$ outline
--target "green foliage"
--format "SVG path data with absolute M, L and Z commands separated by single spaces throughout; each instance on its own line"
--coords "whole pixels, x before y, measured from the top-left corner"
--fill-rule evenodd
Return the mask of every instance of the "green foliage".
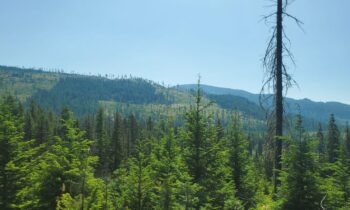
M 233 95 L 223 95 L 207 94 L 206 96 L 211 100 L 212 100 L 216 103 L 221 107 L 225 109 L 232 110 L 239 110 L 245 114 L 245 115 L 253 117 L 257 119 L 263 120 L 265 116 L 263 111 L 261 107 L 257 104 L 242 97 Z
M 324 198 L 322 203 L 325 208 L 330 209 L 346 209 L 350 208 L 349 202 L 350 188 L 350 174 L 349 165 L 350 161 L 347 155 L 347 133 L 345 130 L 344 141 L 341 141 L 339 131 L 335 122 L 334 117 L 335 116 L 331 115 L 328 127 L 328 161 L 320 161 L 321 173 L 320 188 L 324 195 Z
M 229 162 L 232 172 L 232 178 L 234 182 L 237 191 L 236 195 L 244 204 L 245 208 L 247 209 L 254 206 L 254 195 L 258 187 L 255 184 L 259 177 L 254 173 L 254 169 L 248 153 L 248 142 L 247 138 L 242 130 L 241 125 L 240 119 L 238 114 L 233 116 L 231 125 L 229 128 L 228 133 L 226 139 L 226 144 L 229 151 Z
M 188 173 L 186 165 L 179 146 L 171 127 L 168 132 L 159 142 L 153 142 L 153 147 L 151 157 L 151 163 L 153 171 L 154 193 L 155 205 L 153 208 L 158 209 L 192 209 L 197 204 L 198 198 L 194 196 L 198 190 L 198 186 L 192 183 L 192 180 Z
M 337 161 L 339 157 L 340 147 L 340 136 L 338 128 L 335 122 L 335 119 L 333 114 L 332 113 L 329 120 L 328 129 L 328 135 L 327 133 L 328 143 L 327 147 L 328 151 L 328 161 L 331 163 L 333 163 Z
M 281 180 L 282 184 L 280 194 L 279 196 L 281 204 L 281 209 L 320 209 L 321 193 L 318 184 L 318 177 L 319 177 L 316 159 L 317 155 L 312 151 L 316 150 L 313 147 L 313 140 L 306 135 L 302 126 L 302 120 L 301 116 L 298 116 L 296 124 L 294 139 L 287 139 L 287 147 L 283 159 L 283 167 Z
M 4 95 L 5 93 L 9 93 L 16 96 L 21 102 L 24 102 L 30 98 L 34 94 L 38 91 L 43 90 L 50 90 L 57 83 L 59 79 L 59 74 L 52 72 L 45 72 L 41 70 L 26 69 L 13 67 L 0 66 L 0 95 Z
M 318 130 L 316 136 L 318 140 L 318 148 L 319 162 L 321 163 L 325 163 L 327 160 L 326 156 L 327 158 L 326 144 L 321 124 L 318 125 Z
M 121 209 L 149 209 L 153 206 L 152 199 L 152 187 L 153 189 L 152 174 L 153 172 L 150 163 L 150 159 L 147 154 L 146 149 L 149 143 L 146 138 L 139 141 L 139 142 L 136 148 L 136 153 L 135 157 L 130 157 L 127 162 L 125 166 L 117 170 L 114 175 L 115 177 L 113 190 L 114 192 L 115 201 L 114 206 Z
M 78 115 L 82 115 L 97 110 L 98 106 L 98 101 L 104 101 L 127 102 L 132 104 L 163 103 L 167 105 L 168 101 L 162 93 L 158 93 L 155 85 L 145 80 L 137 78 L 133 78 L 127 79 L 128 78 L 113 79 L 113 80 L 101 77 L 93 77 L 73 75 L 60 75 L 58 83 L 54 87 L 49 90 L 40 90 L 33 94 L 32 99 L 34 100 L 42 106 L 46 107 L 50 107 L 56 112 L 62 109 L 62 107 L 67 106 Z
M 125 158 L 125 146 L 123 143 L 123 125 L 122 118 L 119 113 L 115 113 L 114 121 L 113 132 L 111 140 L 111 147 L 110 154 L 112 161 L 111 165 L 110 170 L 113 171 L 119 167 L 121 163 Z
M 296 129 L 290 137 L 285 139 L 284 154 L 280 193 L 276 195 L 272 194 L 273 186 L 269 176 L 265 172 L 270 167 L 267 155 L 271 146 L 263 133 L 251 129 L 248 134 L 243 127 L 247 126 L 238 112 L 234 115 L 209 106 L 199 89 L 195 97 L 196 104 L 173 113 L 173 119 L 166 113 L 161 118 L 151 117 L 156 115 L 139 115 L 142 111 L 134 113 L 122 106 L 114 112 L 102 105 L 95 116 L 93 113 L 79 120 L 73 118 L 73 113 L 66 108 L 62 110 L 59 116 L 32 103 L 24 112 L 21 105 L 14 97 L 4 96 L 0 102 L 0 208 L 5 210 L 20 209 L 58 209 L 62 210 L 89 209 L 100 210 L 127 209 L 322 209 L 321 205 L 327 209 L 349 209 L 350 199 L 350 159 L 348 153 L 349 132 L 346 128 L 343 135 L 337 128 L 335 121 L 331 119 L 326 139 L 320 129 L 313 139 L 303 130 L 300 117 Z M 177 122 L 181 118 L 186 121 L 183 126 Z M 328 159 L 333 154 L 334 160 Z
M 348 123 L 347 122 L 345 131 L 344 152 L 347 159 L 350 159 L 350 131 Z
M 109 157 L 111 145 L 110 140 L 107 135 L 104 110 L 101 108 L 98 109 L 96 120 L 96 130 L 95 128 L 96 138 L 94 148 L 95 153 L 98 157 L 99 159 L 97 165 L 97 169 L 96 171 L 98 176 L 104 176 L 109 173 L 109 169 L 108 167 L 111 161 Z
M 240 203 L 236 198 L 234 184 L 231 180 L 231 172 L 228 163 L 228 153 L 217 139 L 216 127 L 210 122 L 211 118 L 206 116 L 204 112 L 208 105 L 203 105 L 200 87 L 198 86 L 196 97 L 196 102 L 189 112 L 186 113 L 186 125 L 182 136 L 185 147 L 185 160 L 188 167 L 190 176 L 193 178 L 193 182 L 199 185 L 199 191 L 197 194 L 199 202 L 195 209 L 203 208 L 216 209 L 232 209 L 240 207 Z
M 321 200 L 321 195 L 320 190 L 318 186 L 318 176 L 315 157 L 317 156 L 313 153 L 311 151 L 309 139 L 304 139 L 301 141 L 297 141 L 291 142 L 288 148 L 288 152 L 284 156 L 283 162 L 285 166 L 285 168 L 282 173 L 282 188 L 280 193 L 280 197 L 282 200 L 282 209 L 319 209 L 320 205 L 319 204 Z
M 22 161 L 26 161 L 29 151 L 27 152 L 29 142 L 25 142 L 23 139 L 24 134 L 23 131 L 23 112 L 22 107 L 18 101 L 13 97 L 9 95 L 6 95 L 1 102 L 0 107 L 0 209 L 14 209 L 17 201 L 16 195 L 22 185 L 23 172 L 21 169 Z

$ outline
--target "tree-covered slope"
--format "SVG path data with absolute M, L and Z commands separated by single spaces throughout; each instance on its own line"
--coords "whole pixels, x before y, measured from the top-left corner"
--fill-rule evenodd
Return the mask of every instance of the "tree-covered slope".
M 95 112 L 98 106 L 105 105 L 113 112 L 113 111 L 122 107 L 125 112 L 133 112 L 134 110 L 145 115 L 154 116 L 175 116 L 182 113 L 193 101 L 193 94 L 185 90 L 190 90 L 196 87 L 195 85 L 187 85 L 168 88 L 150 81 L 139 78 L 126 77 L 116 78 L 109 78 L 98 76 L 90 76 L 74 74 L 69 74 L 57 71 L 53 72 L 31 69 L 12 67 L 0 66 L 0 94 L 8 92 L 19 98 L 25 104 L 29 104 L 32 100 L 44 107 L 48 108 L 57 113 L 64 107 L 68 107 L 78 116 L 82 116 L 88 113 Z M 205 85 L 200 86 L 205 93 L 204 100 L 214 102 L 214 109 L 216 113 L 223 112 L 227 113 L 219 115 L 227 115 L 230 111 L 236 110 L 248 117 L 261 121 L 265 119 L 265 113 L 259 104 L 259 95 L 250 93 L 242 90 L 236 90 L 225 88 L 221 88 Z M 328 120 L 330 114 L 333 113 L 339 121 L 344 123 L 350 119 L 350 106 L 348 105 L 335 102 L 314 102 L 307 99 L 301 100 L 297 100 L 286 98 L 288 114 L 294 115 L 300 113 L 305 117 L 306 121 L 314 125 L 319 121 L 324 123 Z
M 265 116 L 264 112 L 261 107 L 247 99 L 243 97 L 234 95 L 227 94 L 223 95 L 210 94 L 206 94 L 206 98 L 207 97 L 211 100 L 216 103 L 222 108 L 231 110 L 231 109 L 240 111 L 247 115 L 251 116 L 257 119 L 264 120 Z
M 160 92 L 157 92 L 156 86 L 142 79 L 118 79 L 112 80 L 104 78 L 94 77 L 74 77 L 68 76 L 66 77 L 61 77 L 58 83 L 50 90 L 39 90 L 30 98 L 32 99 L 45 107 L 51 107 L 56 111 L 60 110 L 62 106 L 68 106 L 78 114 L 82 114 L 95 111 L 99 101 L 115 101 L 136 104 L 143 104 L 156 103 L 165 104 L 170 103 L 170 100 L 166 98 L 166 96 Z
M 128 104 L 137 104 L 141 105 L 152 104 L 160 104 L 164 105 L 177 104 L 188 104 L 192 97 L 190 94 L 185 93 L 164 87 L 153 82 L 139 78 L 126 77 L 111 79 L 99 76 L 91 76 L 72 74 L 68 74 L 60 72 L 51 72 L 33 69 L 29 69 L 13 67 L 0 66 L 0 94 L 9 93 L 14 95 L 19 98 L 25 105 L 33 101 L 44 107 L 51 109 L 56 112 L 60 112 L 63 107 L 67 106 L 78 115 L 83 115 L 95 111 L 101 101 L 110 101 Z
M 350 105 L 345 104 L 337 102 L 316 102 L 308 99 L 304 99 L 298 100 L 290 98 L 285 99 L 287 114 L 299 114 L 299 113 L 308 119 L 325 123 L 329 118 L 330 114 L 334 114 L 339 122 L 343 124 L 347 121 L 350 121 Z M 203 91 L 211 95 L 216 95 L 211 98 L 219 98 L 218 103 L 225 106 L 227 105 L 226 101 L 231 101 L 232 97 L 234 96 L 243 98 L 253 103 L 257 106 L 259 106 L 259 94 L 254 94 L 243 90 L 224 88 L 217 87 L 206 85 L 202 85 Z M 196 88 L 196 84 L 188 84 L 186 85 L 178 85 L 176 88 L 180 90 L 190 91 Z M 253 105 L 249 104 L 248 107 L 244 106 L 242 102 L 242 106 L 236 107 L 239 109 L 251 109 Z M 230 106 L 234 108 L 234 105 Z M 258 109 L 257 107 L 252 109 Z
M 41 70 L 37 70 L 25 68 L 10 67 L 4 66 L 0 66 L 0 94 L 9 93 L 15 95 L 23 102 L 29 98 L 39 90 L 44 90 L 48 91 L 56 85 L 59 80 L 59 74 L 52 72 L 46 72 Z

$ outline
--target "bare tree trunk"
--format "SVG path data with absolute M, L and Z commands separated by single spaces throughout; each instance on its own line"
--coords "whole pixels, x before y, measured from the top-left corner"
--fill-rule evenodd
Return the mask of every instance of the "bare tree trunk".
M 275 99 L 275 123 L 276 128 L 275 132 L 276 136 L 275 158 L 275 162 L 274 183 L 274 191 L 277 192 L 277 188 L 280 184 L 279 177 L 279 173 L 282 168 L 281 160 L 282 154 L 282 142 L 280 138 L 283 134 L 283 83 L 282 79 L 283 57 L 282 55 L 283 51 L 283 24 L 282 26 L 283 16 L 282 18 L 283 13 L 282 0 L 277 0 L 277 13 L 276 18 L 277 16 L 276 41 L 276 76 Z
M 294 20 L 299 27 L 303 24 L 300 20 L 286 12 L 286 8 L 293 1 L 287 0 L 274 0 L 277 4 L 277 11 L 270 14 L 264 17 L 265 21 L 272 17 L 276 16 L 276 24 L 272 25 L 273 33 L 268 43 L 263 62 L 264 67 L 267 71 L 266 80 L 263 85 L 260 97 L 260 103 L 263 108 L 265 103 L 269 108 L 271 104 L 269 99 L 271 95 L 265 95 L 263 94 L 266 89 L 270 90 L 273 89 L 274 103 L 274 112 L 269 112 L 267 108 L 268 119 L 273 123 L 273 127 L 274 141 L 273 145 L 274 157 L 274 170 L 273 174 L 274 190 L 276 194 L 280 182 L 279 178 L 282 167 L 282 148 L 283 124 L 284 120 L 283 117 L 284 113 L 283 98 L 283 93 L 284 89 L 287 91 L 289 87 L 296 83 L 288 72 L 283 59 L 285 55 L 288 58 L 294 63 L 293 55 L 285 44 L 283 39 L 287 39 L 290 44 L 290 42 L 284 31 L 283 22 L 284 17 Z

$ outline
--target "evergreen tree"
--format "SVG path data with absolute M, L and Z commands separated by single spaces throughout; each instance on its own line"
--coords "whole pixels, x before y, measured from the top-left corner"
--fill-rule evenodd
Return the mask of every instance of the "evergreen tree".
M 345 152 L 346 158 L 350 160 L 350 132 L 348 122 L 346 123 L 345 136 L 345 143 L 344 141 Z
M 220 119 L 217 119 L 216 122 L 217 138 L 219 141 L 223 139 L 224 135 L 224 129 L 223 127 Z
M 67 136 L 68 130 L 66 123 L 71 117 L 72 114 L 67 107 L 64 107 L 61 111 L 59 121 L 58 136 L 63 139 L 65 140 L 66 136 Z
M 136 141 L 137 141 L 139 131 L 138 126 L 138 124 L 134 115 L 134 114 L 131 113 L 128 118 L 127 121 L 128 135 L 127 141 L 128 149 L 128 153 L 127 153 L 129 156 L 134 154 L 135 152 Z
M 337 179 L 341 190 L 344 194 L 343 195 L 344 207 L 347 203 L 347 207 L 350 208 L 350 202 L 348 202 L 350 197 L 350 164 L 349 166 L 350 161 L 347 157 L 346 145 L 342 145 L 341 149 L 340 150 L 340 156 L 338 162 L 336 163 L 338 166 L 337 170 L 334 175 Z
M 96 170 L 97 175 L 100 176 L 105 176 L 107 175 L 109 171 L 108 167 L 109 167 L 110 160 L 109 156 L 110 152 L 109 151 L 110 147 L 110 143 L 108 139 L 107 132 L 105 124 L 105 119 L 104 110 L 103 108 L 99 108 L 96 118 L 96 135 L 95 150 L 96 154 L 99 158 Z
M 34 130 L 35 126 L 34 122 L 35 123 L 32 116 L 31 115 L 29 111 L 28 110 L 25 114 L 25 119 L 24 117 L 25 122 L 24 127 L 24 139 L 26 140 L 30 140 L 34 138 L 34 134 L 35 132 Z
M 343 153 L 340 153 L 340 157 L 338 159 L 335 163 L 328 163 L 323 165 L 322 170 L 325 175 L 321 180 L 320 186 L 321 190 L 324 194 L 323 207 L 326 209 L 334 210 L 343 209 L 350 209 L 349 196 L 349 177 L 348 173 L 349 167 L 348 163 L 344 159 Z
M 232 120 L 231 126 L 228 132 L 227 139 L 227 146 L 229 149 L 229 162 L 232 170 L 233 180 L 237 191 L 236 195 L 242 202 L 246 204 L 245 207 L 247 210 L 254 203 L 253 199 L 256 188 L 255 181 L 253 177 L 252 171 L 253 167 L 252 167 L 250 158 L 248 152 L 248 142 L 246 137 L 241 129 L 240 119 L 238 113 L 235 113 Z M 254 175 L 257 176 L 257 174 Z
M 149 142 L 148 140 L 141 137 L 136 146 L 136 153 L 134 157 L 130 157 L 127 161 L 126 165 L 122 167 L 115 172 L 115 176 L 114 183 L 112 183 L 113 190 L 112 190 L 115 198 L 114 202 L 114 206 L 118 209 L 136 209 L 134 210 L 151 209 L 156 204 L 152 202 L 152 192 L 153 188 L 152 175 L 153 172 L 150 163 L 150 159 L 145 150 L 148 146 Z
M 340 147 L 340 137 L 338 128 L 336 124 L 335 119 L 333 114 L 331 114 L 328 126 L 328 132 L 327 136 L 328 140 L 328 144 L 327 148 L 328 152 L 328 161 L 331 163 L 333 163 L 337 161 L 339 157 Z
M 41 109 L 38 120 L 36 124 L 35 135 L 35 140 L 37 145 L 43 144 L 46 141 L 50 139 L 50 123 L 45 113 Z
M 323 163 L 326 162 L 327 151 L 326 148 L 326 144 L 322 128 L 322 126 L 320 123 L 318 126 L 318 130 L 316 136 L 318 140 L 318 148 L 319 162 Z
M 154 173 L 153 177 L 152 177 L 155 187 L 153 199 L 155 204 L 154 208 L 167 210 L 174 209 L 192 209 L 196 205 L 197 199 L 195 196 L 198 186 L 191 182 L 191 178 L 188 173 L 180 148 L 175 138 L 174 132 L 172 128 L 170 128 L 167 135 L 162 138 L 159 143 L 154 143 L 154 149 L 152 149 L 151 159 L 151 163 Z
M 350 209 L 350 198 L 349 200 L 350 194 L 350 164 L 349 166 L 350 161 L 347 155 L 347 144 L 346 140 L 347 136 L 347 127 L 345 133 L 345 138 L 341 145 L 338 151 L 338 157 L 336 161 L 337 162 L 325 164 L 323 168 L 326 172 L 325 174 L 327 175 L 322 181 L 322 186 L 327 196 L 325 199 L 325 206 L 328 209 Z
M 293 140 L 289 140 L 288 145 L 289 145 L 283 160 L 284 169 L 282 172 L 282 189 L 280 193 L 280 197 L 282 201 L 281 209 L 289 210 L 302 209 L 319 209 L 321 198 L 320 191 L 318 187 L 317 178 L 318 177 L 316 161 L 310 145 L 311 141 L 306 137 L 304 136 L 304 132 L 302 126 L 301 118 L 299 115 L 296 127 L 297 138 Z
M 211 119 L 206 117 L 204 112 L 208 105 L 202 105 L 202 95 L 199 83 L 196 95 L 196 103 L 186 114 L 186 121 L 185 130 L 182 137 L 184 139 L 185 147 L 185 160 L 194 183 L 199 185 L 200 188 L 197 194 L 199 202 L 195 209 L 206 208 L 231 209 L 238 208 L 240 205 L 239 201 L 235 198 L 235 192 L 234 183 L 231 182 L 231 173 L 228 164 L 228 154 L 220 142 L 218 144 L 216 128 L 210 123 Z
M 89 139 L 95 139 L 95 120 L 93 115 L 89 115 L 84 119 L 83 124 L 83 128 L 86 132 L 86 138 Z
M 15 209 L 16 200 L 16 196 L 18 192 L 20 183 L 19 184 L 21 176 L 17 171 L 18 170 L 14 170 L 15 166 L 19 164 L 18 162 L 22 156 L 21 152 L 25 152 L 25 143 L 23 139 L 24 135 L 23 130 L 23 112 L 22 108 L 20 104 L 14 97 L 10 95 L 6 95 L 3 99 L 0 104 L 0 209 L 7 210 L 11 209 Z
M 21 209 L 56 209 L 79 209 L 84 206 L 89 202 L 98 203 L 99 199 L 92 200 L 93 191 L 98 189 L 98 180 L 93 177 L 93 165 L 97 162 L 97 157 L 89 156 L 91 141 L 84 139 L 85 133 L 74 126 L 76 125 L 71 113 L 67 109 L 62 116 L 65 119 L 61 119 L 61 128 L 64 128 L 65 136 L 62 138 L 55 136 L 52 141 L 47 142 L 42 148 L 47 149 L 42 153 L 35 153 L 30 160 L 30 162 L 27 166 L 26 176 L 23 179 L 26 185 L 22 187 L 17 194 L 18 200 L 18 207 Z
M 123 131 L 122 118 L 119 113 L 115 113 L 114 122 L 113 132 L 111 142 L 111 155 L 113 163 L 111 169 L 111 171 L 113 171 L 118 167 L 119 167 L 124 157 L 123 139 Z

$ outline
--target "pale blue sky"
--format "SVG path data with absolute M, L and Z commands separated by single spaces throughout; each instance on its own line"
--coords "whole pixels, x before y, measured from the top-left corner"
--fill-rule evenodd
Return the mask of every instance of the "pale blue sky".
M 93 0 L 0 0 L 0 64 L 4 65 L 63 69 L 68 72 L 73 71 L 83 73 L 126 75 L 138 76 L 172 85 L 196 82 L 198 73 L 202 74 L 202 83 L 224 87 L 243 89 L 255 93 L 259 92 L 262 84 L 263 74 L 261 62 L 269 35 L 269 28 L 260 20 L 263 14 L 268 14 L 273 8 L 266 7 L 271 4 L 268 0 Z M 292 65 L 290 71 L 301 87 L 290 90 L 288 96 L 298 98 L 309 98 L 319 101 L 340 101 L 350 104 L 350 73 L 350 0 L 296 0 L 288 11 L 299 18 L 305 23 L 303 32 L 291 21 L 286 21 L 286 30 L 292 41 L 292 48 L 297 64 L 295 69 Z

